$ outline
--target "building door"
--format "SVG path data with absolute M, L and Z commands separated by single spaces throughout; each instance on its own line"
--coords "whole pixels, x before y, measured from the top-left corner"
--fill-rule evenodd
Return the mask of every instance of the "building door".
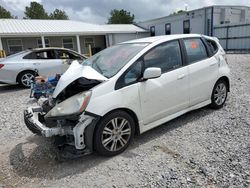
M 185 34 L 189 34 L 190 32 L 190 20 L 186 20 L 184 21 L 183 22 L 183 33 Z

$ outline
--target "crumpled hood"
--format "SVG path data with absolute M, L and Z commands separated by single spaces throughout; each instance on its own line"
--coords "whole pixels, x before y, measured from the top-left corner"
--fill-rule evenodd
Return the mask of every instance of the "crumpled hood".
M 76 61 L 73 61 L 67 71 L 63 74 L 59 80 L 55 89 L 53 93 L 52 97 L 55 98 L 71 83 L 77 79 L 83 77 L 92 80 L 104 81 L 108 79 L 98 72 L 91 67 L 89 66 L 84 66 L 78 63 L 78 61 L 74 60 Z

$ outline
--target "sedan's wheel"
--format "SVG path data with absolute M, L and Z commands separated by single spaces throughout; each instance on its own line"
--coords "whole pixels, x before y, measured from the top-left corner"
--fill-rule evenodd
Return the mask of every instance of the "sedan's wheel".
M 28 88 L 30 87 L 33 80 L 35 76 L 35 73 L 31 71 L 26 71 L 21 73 L 19 74 L 21 75 L 19 75 L 17 80 L 20 85 L 24 87 Z
M 221 108 L 224 104 L 227 98 L 227 94 L 228 90 L 226 82 L 223 80 L 219 80 L 215 85 L 213 91 L 211 99 L 212 100 L 211 107 L 215 109 L 217 109 Z
M 95 133 L 95 148 L 98 153 L 102 155 L 111 156 L 116 155 L 124 151 L 128 146 L 132 139 L 134 135 L 135 126 L 133 118 L 127 113 L 123 111 L 116 111 L 106 116 L 101 120 L 100 124 L 96 125 L 98 126 Z

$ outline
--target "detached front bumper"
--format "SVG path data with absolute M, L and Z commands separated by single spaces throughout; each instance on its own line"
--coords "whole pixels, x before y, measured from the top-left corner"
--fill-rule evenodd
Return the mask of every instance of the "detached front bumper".
M 24 110 L 24 120 L 26 125 L 29 130 L 35 134 L 41 135 L 45 137 L 50 137 L 58 135 L 65 135 L 65 130 L 60 127 L 55 127 L 51 128 L 47 127 L 42 123 L 39 120 L 39 114 L 43 112 L 43 110 L 42 108 L 38 106 L 39 107 L 30 107 L 26 110 Z

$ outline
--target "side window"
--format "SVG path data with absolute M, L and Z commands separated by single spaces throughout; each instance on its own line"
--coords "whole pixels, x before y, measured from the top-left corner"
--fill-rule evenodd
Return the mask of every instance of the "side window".
M 156 67 L 161 68 L 162 72 L 167 72 L 180 67 L 182 66 L 181 52 L 180 51 L 179 43 L 176 39 L 176 41 L 173 41 L 162 44 L 156 47 L 147 53 L 144 57 L 144 59 L 145 69 L 149 67 Z
M 79 60 L 83 59 L 81 56 L 72 52 L 68 52 L 70 59 L 75 60 Z
M 54 50 L 48 50 L 46 51 L 36 51 L 29 54 L 23 57 L 25 58 L 22 59 L 56 59 L 55 53 Z
M 213 56 L 218 50 L 218 47 L 216 42 L 212 40 L 206 39 L 206 42 Z
M 193 39 L 184 39 L 185 49 L 186 47 L 187 56 L 189 64 L 195 63 L 196 62 L 207 58 L 208 57 L 205 46 L 204 45 L 200 38 L 195 38 Z
M 135 62 L 117 81 L 115 88 L 115 89 L 119 89 L 125 86 L 133 84 L 137 82 L 141 78 L 142 74 L 142 67 L 143 61 L 141 60 L 139 60 Z
M 57 50 L 57 55 L 58 59 L 70 59 L 70 57 L 68 53 L 62 50 Z

